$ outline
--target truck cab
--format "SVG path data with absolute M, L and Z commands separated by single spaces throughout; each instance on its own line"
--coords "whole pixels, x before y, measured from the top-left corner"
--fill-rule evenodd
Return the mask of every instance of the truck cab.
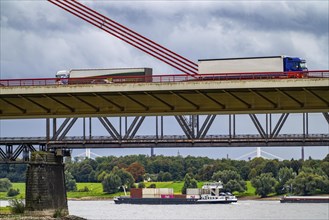
M 284 57 L 284 72 L 295 71 L 308 71 L 307 65 L 305 60 L 297 57 Z
M 56 78 L 69 78 L 70 71 L 68 70 L 61 70 L 56 73 Z
M 288 78 L 302 78 L 307 77 L 308 70 L 307 65 L 305 60 L 297 57 L 284 57 L 283 61 L 284 63 L 284 72 L 287 72 Z
M 56 84 L 60 85 L 64 84 L 68 84 L 68 80 L 70 73 L 70 71 L 68 70 L 61 70 L 57 72 L 56 75 Z

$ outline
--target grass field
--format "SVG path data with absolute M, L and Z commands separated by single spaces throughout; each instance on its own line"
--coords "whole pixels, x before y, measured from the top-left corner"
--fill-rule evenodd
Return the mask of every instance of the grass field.
M 67 198 L 72 199 L 91 198 L 89 199 L 97 198 L 101 199 L 112 198 L 117 196 L 125 194 L 122 192 L 114 194 L 108 194 L 103 192 L 102 183 L 77 183 L 77 188 L 79 190 L 75 192 L 67 192 Z M 184 183 L 183 181 L 175 182 L 149 182 L 145 183 L 146 188 L 147 187 L 154 183 L 157 188 L 173 188 L 175 194 L 180 194 Z M 5 199 L 20 198 L 25 199 L 25 183 L 13 183 L 13 189 L 20 189 L 20 194 L 15 197 L 7 197 L 7 192 L 0 192 L 0 199 Z M 255 188 L 252 187 L 250 181 L 247 181 L 247 191 L 240 193 L 235 193 L 238 197 L 245 196 L 255 196 Z M 90 190 L 87 192 L 83 192 L 79 191 L 85 188 L 86 187 Z M 201 188 L 204 182 L 198 182 L 198 187 Z
M 13 186 L 11 187 L 14 189 L 19 189 L 20 192 L 21 193 L 16 196 L 14 197 L 7 197 L 7 192 L 0 192 L 0 199 L 5 199 L 20 198 L 25 198 L 25 183 L 12 183 Z
M 256 189 L 252 186 L 250 181 L 246 181 L 247 186 L 247 190 L 245 192 L 239 193 L 234 193 L 235 195 L 239 197 L 246 196 L 255 196 L 255 193 Z
M 108 194 L 103 192 L 103 188 L 101 183 L 77 183 L 77 191 L 75 192 L 67 192 L 67 197 L 70 198 L 74 199 L 83 198 L 95 197 L 100 198 L 112 198 L 116 196 L 124 194 L 124 193 Z M 81 190 L 85 188 L 86 187 L 90 190 L 87 192 L 79 192 L 79 190 Z

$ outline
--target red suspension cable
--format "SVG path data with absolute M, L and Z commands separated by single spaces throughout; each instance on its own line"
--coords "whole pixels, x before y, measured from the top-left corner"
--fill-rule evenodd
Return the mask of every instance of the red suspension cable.
M 133 46 L 152 56 L 181 71 L 186 74 L 190 75 L 194 75 L 198 74 L 197 69 L 197 65 L 191 61 L 173 52 L 150 40 L 135 32 L 112 20 L 87 7 L 80 3 L 74 0 L 70 1 L 48 0 L 48 1 L 65 10 L 78 17 L 95 26 Z
M 131 36 L 135 35 L 139 38 L 140 38 L 146 41 L 142 41 L 148 45 L 152 44 L 154 48 L 155 46 L 160 48 L 160 52 L 161 51 L 166 54 L 168 54 L 164 51 L 166 51 L 172 55 L 169 56 L 176 56 L 181 59 L 184 64 L 198 71 L 198 65 L 195 63 L 170 50 L 145 37 L 130 29 L 118 23 L 111 19 L 106 17 L 103 15 L 92 9 L 91 9 L 75 0 L 71 1 L 73 2 L 88 10 L 93 13 L 94 13 L 102 18 L 107 22 L 109 21 L 112 25 L 116 25 L 119 26 L 115 28 L 117 28 L 125 33 L 129 34 Z

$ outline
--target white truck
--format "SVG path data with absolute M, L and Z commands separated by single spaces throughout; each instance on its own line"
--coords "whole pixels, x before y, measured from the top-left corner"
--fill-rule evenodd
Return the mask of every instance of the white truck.
M 252 57 L 236 58 L 214 59 L 203 59 L 199 60 L 198 64 L 199 68 L 199 74 L 224 74 L 229 75 L 235 73 L 262 73 L 266 74 L 281 73 L 299 78 L 302 74 L 297 72 L 307 71 L 306 60 L 297 57 L 277 56 L 268 56 L 266 57 Z
M 66 83 L 71 84 L 92 83 L 102 83 L 123 82 L 132 82 L 134 81 L 139 82 L 152 81 L 152 68 L 113 68 L 111 69 L 80 69 L 62 70 L 57 72 L 56 75 L 58 82 Z

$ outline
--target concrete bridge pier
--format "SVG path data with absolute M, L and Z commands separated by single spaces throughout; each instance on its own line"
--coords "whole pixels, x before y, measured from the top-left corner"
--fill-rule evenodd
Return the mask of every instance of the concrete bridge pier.
M 31 157 L 31 161 L 28 166 L 27 172 L 26 185 L 26 213 L 30 215 L 43 216 L 53 216 L 55 212 L 59 212 L 60 211 L 62 215 L 68 215 L 68 209 L 65 185 L 64 166 L 62 158 L 55 155 L 55 153 L 49 152 L 33 152 Z

